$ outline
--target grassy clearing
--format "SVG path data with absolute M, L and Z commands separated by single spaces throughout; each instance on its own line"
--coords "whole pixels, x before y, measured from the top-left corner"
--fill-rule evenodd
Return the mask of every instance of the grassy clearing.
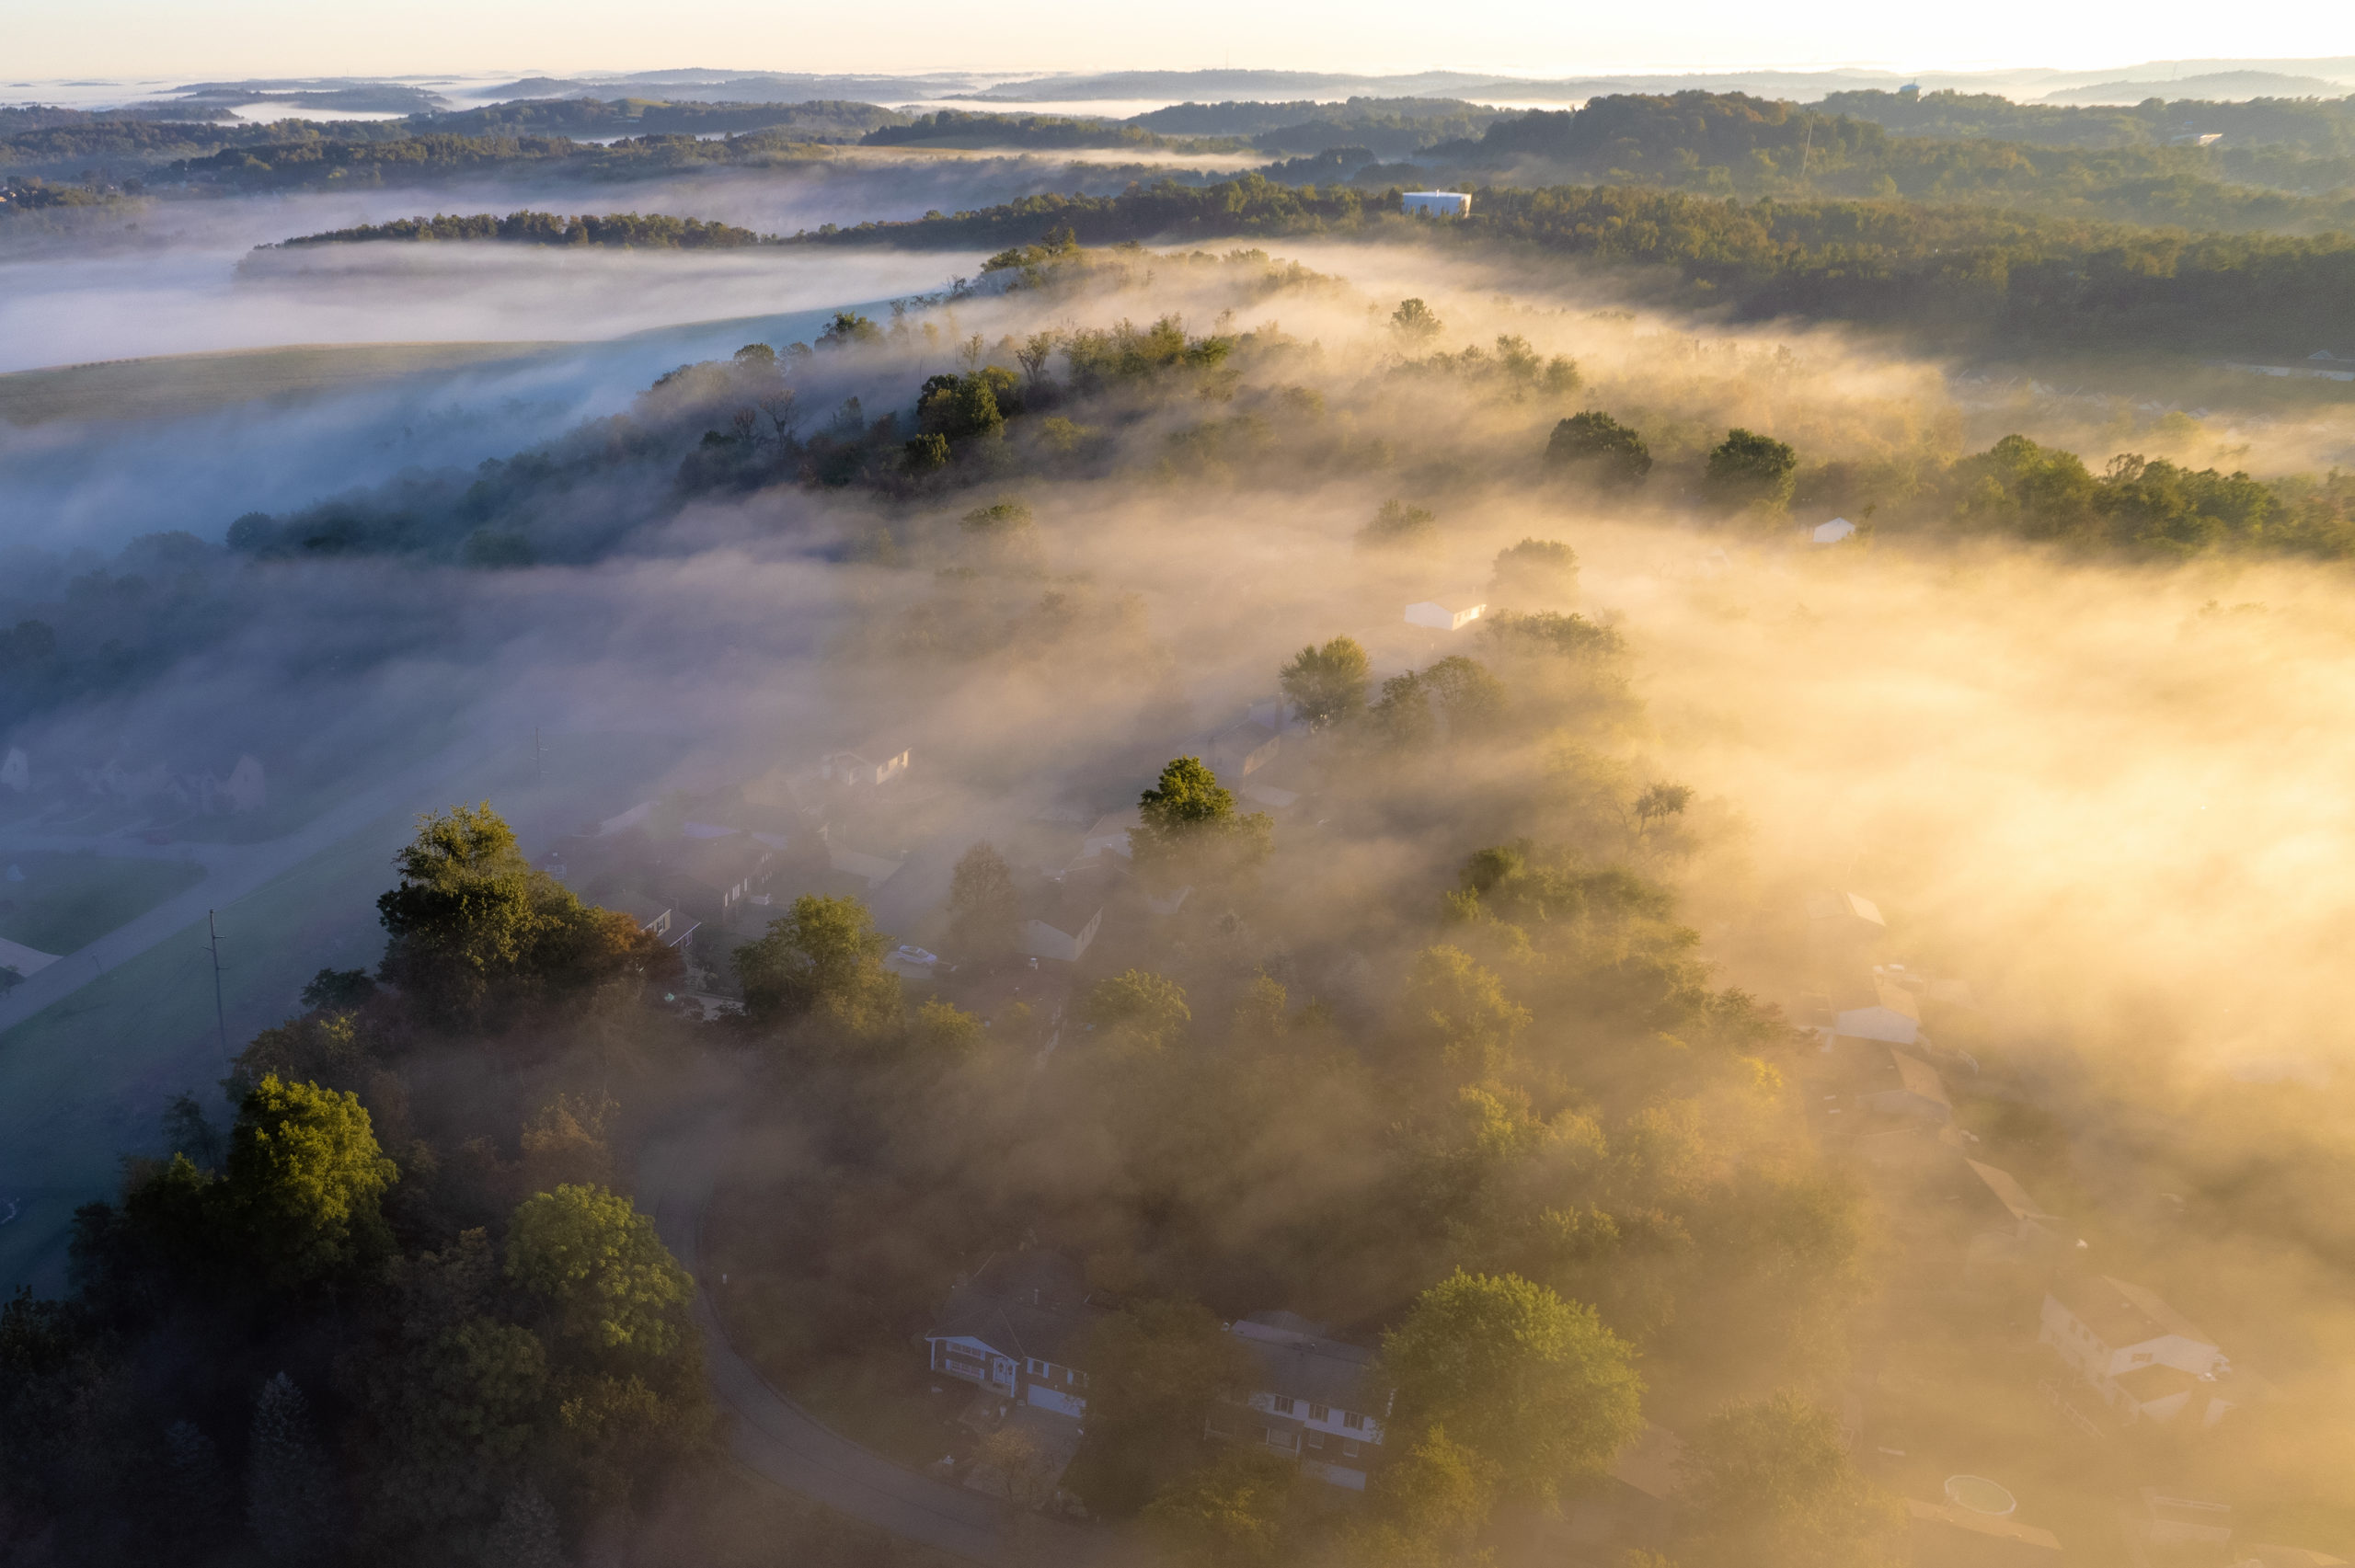
M 533 357 L 567 345 L 537 342 L 457 342 L 301 346 L 117 361 L 0 374 L 0 419 L 21 427 L 58 420 L 135 419 L 181 417 L 259 399 L 290 399 L 348 389 L 400 376 Z
M 0 937 L 51 954 L 66 955 L 127 922 L 204 878 L 201 866 L 159 860 L 104 858 L 89 853 L 64 854 L 46 853 L 7 855 L 6 864 L 23 872 L 24 880 L 0 880 Z

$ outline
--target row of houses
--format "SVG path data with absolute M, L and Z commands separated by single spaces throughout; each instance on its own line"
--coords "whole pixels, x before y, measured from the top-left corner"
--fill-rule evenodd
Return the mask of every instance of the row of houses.
M 1938 1047 L 1922 1028 L 1922 1001 L 1936 996 L 1940 985 L 1886 964 L 1874 969 L 1867 990 L 1834 1013 L 1823 1047 L 1845 1058 L 1846 1104 L 1830 1109 L 1846 1117 L 1845 1139 L 1866 1167 L 1906 1184 L 1903 1206 L 1961 1235 L 1968 1274 L 1995 1266 L 2025 1266 L 2045 1276 L 2037 1335 L 2119 1420 L 2130 1423 L 2214 1425 L 2231 1409 L 2229 1362 L 2217 1342 L 2146 1287 L 2082 1267 L 2084 1243 L 2010 1173 L 1973 1156 L 1975 1139 L 1958 1125 L 1944 1070 L 1976 1072 L 1969 1055 Z
M 973 1386 L 1002 1407 L 1023 1406 L 1076 1422 L 1086 1419 L 1090 1393 L 1089 1354 L 1096 1328 L 1110 1311 L 1091 1293 L 1078 1266 L 1058 1252 L 1034 1249 L 992 1258 L 954 1289 L 925 1339 L 930 1371 Z M 1329 1337 L 1321 1327 L 1283 1310 L 1253 1314 L 1226 1326 L 1253 1369 L 1247 1387 L 1224 1393 L 1205 1424 L 1208 1436 L 1279 1454 L 1330 1485 L 1362 1492 L 1381 1455 L 1392 1394 L 1372 1372 L 1372 1352 Z

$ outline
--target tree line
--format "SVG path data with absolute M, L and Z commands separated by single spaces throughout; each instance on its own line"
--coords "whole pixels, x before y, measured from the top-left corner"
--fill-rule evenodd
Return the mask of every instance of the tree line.
M 566 215 L 526 210 L 500 216 L 489 213 L 422 216 L 304 235 L 281 242 L 281 248 L 374 241 L 494 241 L 522 245 L 691 249 L 735 248 L 777 242 L 773 237 L 716 221 L 656 214 L 624 213 Z
M 1725 308 L 1740 320 L 1786 315 L 1851 321 L 1896 331 L 2034 342 L 2261 355 L 2307 351 L 2341 332 L 2355 275 L 2355 238 L 2202 234 L 1976 206 L 1936 206 L 1881 200 L 1732 200 L 1650 187 L 1478 188 L 1468 219 L 1442 223 L 1391 222 L 1398 194 L 1368 195 L 1349 188 L 1286 187 L 1252 174 L 1200 187 L 1166 181 L 1106 197 L 1041 194 L 982 211 L 795 235 L 800 244 L 1007 246 L 1035 241 L 1051 229 L 1069 228 L 1084 245 L 1108 246 L 1160 236 L 1194 242 L 1226 236 L 1331 234 L 1414 237 L 1450 250 L 1530 251 L 1579 258 L 1604 270 L 1669 268 L 1683 279 L 1670 303 Z

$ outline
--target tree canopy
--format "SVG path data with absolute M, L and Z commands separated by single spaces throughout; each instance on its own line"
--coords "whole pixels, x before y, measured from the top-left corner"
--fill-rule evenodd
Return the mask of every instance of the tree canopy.
M 567 1185 L 527 1199 L 515 1212 L 509 1230 L 504 1272 L 519 1288 L 546 1301 L 563 1333 L 603 1350 L 659 1358 L 675 1353 L 686 1342 L 685 1307 L 693 1293 L 693 1281 L 661 1242 L 650 1217 L 637 1212 L 629 1198 L 600 1187 Z
M 1425 1291 L 1404 1321 L 1383 1339 L 1380 1368 L 1396 1385 L 1400 1422 L 1410 1434 L 1436 1427 L 1497 1467 L 1507 1486 L 1548 1498 L 1564 1479 L 1602 1470 L 1639 1432 L 1641 1384 L 1629 1347 L 1602 1323 L 1594 1310 L 1518 1276 L 1472 1275 L 1460 1271 Z

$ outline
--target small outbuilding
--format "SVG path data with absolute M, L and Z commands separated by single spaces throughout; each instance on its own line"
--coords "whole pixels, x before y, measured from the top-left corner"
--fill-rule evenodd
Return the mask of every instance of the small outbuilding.
M 1411 624 L 1443 631 L 1454 631 L 1478 619 L 1485 612 L 1486 602 L 1469 593 L 1445 596 L 1410 604 L 1406 608 L 1405 620 Z
M 1809 533 L 1810 542 L 1817 545 L 1835 544 L 1854 537 L 1857 532 L 1855 524 L 1845 518 L 1835 518 L 1814 527 Z

